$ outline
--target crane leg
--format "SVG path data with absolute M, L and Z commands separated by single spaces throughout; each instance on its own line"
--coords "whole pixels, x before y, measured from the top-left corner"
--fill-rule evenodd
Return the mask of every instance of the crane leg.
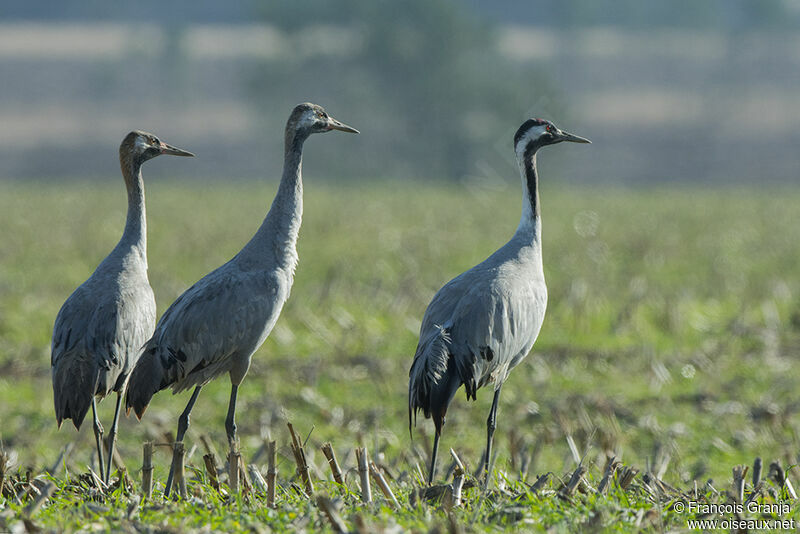
M 180 416 L 178 422 L 178 428 L 176 438 L 176 442 L 182 442 L 189 425 L 189 417 L 192 409 L 196 401 L 202 386 L 197 386 L 194 391 L 185 409 Z M 171 492 L 174 475 L 175 464 L 173 460 L 165 487 L 164 496 L 169 497 Z
M 229 445 L 234 443 L 236 439 L 236 433 L 237 429 L 235 421 L 235 414 L 238 390 L 238 384 L 232 384 L 231 393 L 228 411 L 225 424 L 228 441 L 229 441 Z
M 436 428 L 434 439 L 432 453 L 431 458 L 431 462 L 428 479 L 428 485 L 432 485 L 435 474 L 438 452 L 440 436 L 440 430 Z
M 488 488 L 488 484 L 490 475 L 490 464 L 492 456 L 492 451 L 493 435 L 496 428 L 496 415 L 499 402 L 500 392 L 500 386 L 495 391 L 491 409 L 487 422 L 487 441 L 483 463 L 483 469 L 486 469 L 484 484 L 484 490 Z
M 105 481 L 104 471 L 103 448 L 102 440 L 104 431 L 97 415 L 96 405 L 96 401 L 93 395 L 92 399 L 93 427 L 96 442 L 99 465 L 98 466 L 100 478 Z
M 115 449 L 115 445 L 117 434 L 118 424 L 118 420 L 121 407 L 122 396 L 120 392 L 118 392 L 114 417 L 110 432 L 108 438 L 108 451 L 107 466 L 105 472 L 105 478 L 104 482 L 108 484 L 110 477 L 110 473 Z

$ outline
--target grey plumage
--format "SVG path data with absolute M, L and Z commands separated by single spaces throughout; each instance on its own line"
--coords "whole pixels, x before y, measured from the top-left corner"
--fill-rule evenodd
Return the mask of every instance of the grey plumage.
M 88 279 L 72 293 L 60 309 L 55 322 L 51 346 L 51 360 L 55 413 L 59 428 L 65 419 L 71 419 L 78 430 L 90 406 L 95 410 L 95 431 L 100 459 L 100 471 L 103 475 L 102 452 L 98 442 L 103 430 L 96 416 L 95 397 L 102 399 L 113 391 L 121 395 L 127 378 L 145 342 L 153 332 L 156 315 L 155 301 L 147 274 L 145 197 L 141 169 L 143 162 L 159 154 L 192 155 L 161 142 L 151 134 L 135 131 L 127 134 L 120 147 L 120 163 L 127 190 L 128 208 L 125 229 L 119 242 Z M 112 452 L 119 407 L 118 402 L 111 434 Z M 105 481 L 110 476 L 106 468 Z
M 170 386 L 175 394 L 193 386 L 202 386 L 215 377 L 226 372 L 231 374 L 232 383 L 240 383 L 248 369 L 251 356 L 264 341 L 274 325 L 290 291 L 296 259 L 284 270 L 245 269 L 241 266 L 238 255 L 229 262 L 207 275 L 181 295 L 164 314 L 153 337 L 148 341 L 142 359 L 131 378 L 127 399 L 128 404 L 141 418 L 153 394 Z
M 296 245 L 302 217 L 302 192 L 301 163 L 303 142 L 313 133 L 337 130 L 352 132 L 356 130 L 333 119 L 320 107 L 313 104 L 302 104 L 295 107 L 286 125 L 284 170 L 277 194 L 267 215 L 256 234 L 235 257 L 200 280 L 179 297 L 162 316 L 151 339 L 147 343 L 142 356 L 131 375 L 125 404 L 141 417 L 155 393 L 170 386 L 176 393 L 195 386 L 195 391 L 179 422 L 177 440 L 181 442 L 188 426 L 190 412 L 201 387 L 224 372 L 230 375 L 232 389 L 226 428 L 229 441 L 235 440 L 235 426 L 234 417 L 237 389 L 248 370 L 253 353 L 261 346 L 272 329 L 290 292 L 298 259 Z M 166 490 L 167 495 L 171 488 L 171 475 Z
M 547 302 L 547 290 L 544 279 L 541 245 L 541 223 L 536 166 L 536 152 L 540 147 L 564 141 L 584 142 L 588 140 L 563 132 L 547 121 L 532 119 L 522 125 L 515 136 L 515 149 L 522 179 L 523 193 L 522 215 L 516 232 L 508 242 L 484 261 L 450 281 L 438 291 L 425 312 L 420 331 L 419 341 L 409 375 L 409 425 L 420 410 L 434 421 L 435 429 L 434 447 L 429 474 L 429 483 L 433 479 L 439 440 L 448 406 L 460 386 L 465 385 L 467 399 L 475 399 L 477 389 L 494 383 L 495 395 L 487 426 L 487 442 L 484 465 L 489 461 L 499 392 L 509 373 L 530 352 L 542 326 Z

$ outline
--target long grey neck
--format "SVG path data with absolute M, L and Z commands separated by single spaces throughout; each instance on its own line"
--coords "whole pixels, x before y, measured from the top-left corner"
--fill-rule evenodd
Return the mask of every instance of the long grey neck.
M 126 223 L 123 234 L 116 248 L 125 253 L 134 249 L 139 252 L 146 268 L 146 214 L 144 185 L 141 170 L 141 164 L 133 163 L 122 167 L 127 189 L 128 205 Z
M 255 261 L 260 263 L 274 259 L 275 267 L 293 269 L 297 262 L 296 245 L 302 220 L 303 200 L 303 192 L 301 171 L 302 163 L 302 149 L 305 138 L 293 137 L 287 140 L 283 172 L 279 187 L 270 209 L 258 231 L 239 255 L 240 261 Z
M 526 149 L 523 154 L 518 156 L 518 162 L 520 169 L 523 193 L 521 218 L 515 235 L 534 242 L 541 243 L 541 226 L 540 207 L 538 187 L 538 177 L 536 165 L 536 151 L 532 149 Z

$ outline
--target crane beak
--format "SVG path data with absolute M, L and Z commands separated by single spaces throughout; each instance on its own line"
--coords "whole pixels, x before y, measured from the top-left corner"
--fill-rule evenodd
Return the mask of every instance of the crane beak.
M 563 131 L 559 131 L 559 137 L 560 141 L 574 142 L 576 143 L 591 144 L 591 140 Z
M 354 133 L 359 134 L 357 133 L 361 133 L 356 129 L 345 124 L 344 124 L 337 120 L 331 117 L 329 120 L 329 128 L 333 130 L 337 130 L 345 132 Z
M 178 148 L 167 144 L 161 141 L 159 148 L 162 154 L 189 157 L 194 157 L 194 154 L 192 153 Z

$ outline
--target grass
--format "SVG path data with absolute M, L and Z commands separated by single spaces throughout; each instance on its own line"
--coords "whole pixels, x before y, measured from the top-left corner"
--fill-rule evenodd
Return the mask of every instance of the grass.
M 775 459 L 785 468 L 798 464 L 797 387 L 800 371 L 794 360 L 800 347 L 800 226 L 797 213 L 800 190 L 547 188 L 543 191 L 545 272 L 549 290 L 548 314 L 532 355 L 511 374 L 500 403 L 494 490 L 484 496 L 477 488 L 465 489 L 463 506 L 450 511 L 417 497 L 417 464 L 425 468 L 432 424 L 421 420 L 410 443 L 406 407 L 407 374 L 416 344 L 420 318 L 433 293 L 447 280 L 486 257 L 509 237 L 520 217 L 517 186 L 484 190 L 465 185 L 357 183 L 338 187 L 306 180 L 305 215 L 299 246 L 300 262 L 292 295 L 273 333 L 256 355 L 239 395 L 238 422 L 244 457 L 249 463 L 267 438 L 279 442 L 277 509 L 266 508 L 262 494 L 224 500 L 207 483 L 199 438 L 203 433 L 222 452 L 229 383 L 223 377 L 202 390 L 187 438 L 190 501 L 174 503 L 155 497 L 127 513 L 138 488 L 142 441 L 166 442 L 189 395 L 157 394 L 143 421 L 122 420 L 119 448 L 135 485 L 103 493 L 81 476 L 94 461 L 91 427 L 55 429 L 49 371 L 49 342 L 54 318 L 65 297 L 86 278 L 118 239 L 125 218 L 121 183 L 0 183 L 0 437 L 20 503 L 7 489 L 0 498 L 0 531 L 19 526 L 33 476 L 56 483 L 56 493 L 33 518 L 32 526 L 70 530 L 166 529 L 271 530 L 332 528 L 314 504 L 299 494 L 285 421 L 290 420 L 304 437 L 318 491 L 339 499 L 340 514 L 350 529 L 393 531 L 464 528 L 469 531 L 685 529 L 688 515 L 675 512 L 673 503 L 691 498 L 724 503 L 729 497 L 732 467 L 762 457 L 766 468 Z M 148 194 L 150 276 L 160 312 L 189 285 L 233 255 L 252 234 L 271 202 L 275 184 L 149 183 Z M 455 449 L 471 470 L 480 458 L 491 395 L 482 390 L 474 404 L 457 395 L 449 413 L 441 450 Z M 393 511 L 374 486 L 376 505 L 360 505 L 353 447 L 366 444 L 375 462 L 384 466 L 403 509 Z M 628 488 L 613 483 L 605 496 L 595 493 L 610 455 L 641 471 Z M 347 475 L 345 488 L 333 483 L 318 445 L 331 440 Z M 561 489 L 577 466 L 567 436 L 588 469 L 584 484 L 569 496 Z M 166 480 L 169 449 L 160 447 L 155 455 L 157 489 Z M 771 481 L 764 485 L 758 503 L 785 498 L 787 489 Z M 76 446 L 54 475 L 40 475 L 70 441 Z M 536 493 L 528 486 L 547 471 L 555 475 Z M 108 427 L 114 402 L 106 400 L 99 410 Z M 450 460 L 445 453 L 440 464 L 441 483 Z M 655 475 L 677 492 L 660 487 Z M 265 470 L 263 455 L 254 463 Z

